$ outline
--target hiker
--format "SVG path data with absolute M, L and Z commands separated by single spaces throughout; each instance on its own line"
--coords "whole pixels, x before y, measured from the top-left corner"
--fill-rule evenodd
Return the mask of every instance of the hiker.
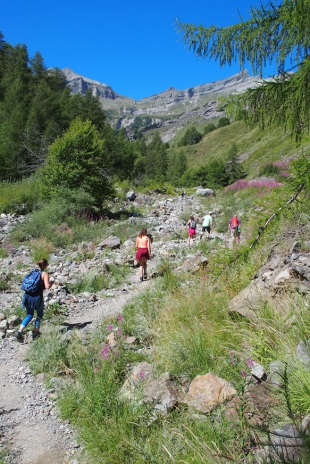
M 213 223 L 211 214 L 213 213 L 209 212 L 203 217 L 202 229 L 202 233 L 200 237 L 200 240 L 206 230 L 208 233 L 208 238 L 211 238 L 211 230 Z
M 230 233 L 233 241 L 240 243 L 241 223 L 240 219 L 238 218 L 236 214 L 234 214 L 234 215 L 230 220 L 228 224 L 228 230 Z
M 147 261 L 152 258 L 151 251 L 151 235 L 147 233 L 147 229 L 142 229 L 136 239 L 136 249 L 137 247 L 136 255 L 136 259 L 139 264 L 140 270 L 139 268 L 140 282 L 147 279 Z
M 193 215 L 192 215 L 186 224 L 187 230 L 188 228 L 188 243 L 190 247 L 196 234 L 196 222 Z
M 49 289 L 52 285 L 49 279 L 49 275 L 45 270 L 48 266 L 48 262 L 46 259 L 42 259 L 37 262 L 39 269 L 36 269 L 26 276 L 30 282 L 29 289 L 31 284 L 34 291 L 25 291 L 22 302 L 22 307 L 27 310 L 27 315 L 23 320 L 18 331 L 14 334 L 18 341 L 23 341 L 23 333 L 26 327 L 34 317 L 34 311 L 36 311 L 36 317 L 34 327 L 32 334 L 33 338 L 34 339 L 40 336 L 40 324 L 43 317 L 44 309 L 43 289 Z

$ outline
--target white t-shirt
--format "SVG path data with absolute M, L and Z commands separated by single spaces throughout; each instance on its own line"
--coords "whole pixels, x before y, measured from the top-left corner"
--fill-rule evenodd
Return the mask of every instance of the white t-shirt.
M 212 225 L 212 219 L 211 215 L 207 214 L 209 215 L 204 216 L 203 221 L 203 222 L 202 226 L 204 227 L 208 227 Z

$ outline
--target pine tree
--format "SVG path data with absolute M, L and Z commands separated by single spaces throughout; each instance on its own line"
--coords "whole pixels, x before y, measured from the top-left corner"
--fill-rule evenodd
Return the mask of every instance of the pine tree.
M 244 68 L 247 62 L 251 62 L 253 73 L 262 75 L 266 65 L 276 60 L 278 77 L 264 83 L 255 89 L 249 90 L 237 98 L 240 109 L 248 108 L 246 112 L 238 111 L 239 115 L 247 116 L 249 122 L 254 123 L 258 122 L 262 125 L 275 123 L 289 129 L 299 141 L 304 132 L 310 128 L 310 6 L 309 0 L 283 0 L 275 3 L 271 1 L 264 7 L 261 3 L 261 8 L 251 8 L 251 18 L 234 25 L 220 28 L 216 26 L 205 27 L 178 23 L 185 42 L 195 53 L 204 58 L 208 57 L 219 61 L 220 65 L 231 64 L 238 60 L 241 68 Z M 287 63 L 293 63 L 294 67 L 290 69 L 285 68 Z

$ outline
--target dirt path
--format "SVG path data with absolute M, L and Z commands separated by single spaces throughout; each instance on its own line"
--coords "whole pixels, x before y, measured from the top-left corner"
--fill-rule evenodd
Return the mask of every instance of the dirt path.
M 29 345 L 32 341 L 28 339 L 22 344 L 18 343 L 13 336 L 2 339 L 0 343 L 0 383 L 1 387 L 0 404 L 0 457 L 2 452 L 6 457 L 5 464 L 80 464 L 79 454 L 81 449 L 76 439 L 74 430 L 70 426 L 59 419 L 55 402 L 48 391 L 44 388 L 43 375 L 33 376 L 24 359 Z M 92 329 L 104 318 L 111 315 L 121 313 L 124 306 L 127 302 L 146 288 L 152 281 L 147 281 L 142 283 L 138 283 L 138 269 L 132 271 L 129 284 L 123 290 L 122 286 L 114 292 L 114 296 L 100 300 L 98 305 L 91 311 L 89 310 L 68 319 L 67 323 L 78 324 L 89 320 Z M 149 268 L 156 266 L 154 261 Z
M 14 335 L 7 338 L 3 338 L 0 343 L 0 383 L 1 387 L 0 402 L 0 459 L 2 453 L 6 455 L 5 464 L 83 464 L 80 455 L 81 448 L 76 439 L 75 432 L 70 426 L 59 419 L 57 409 L 51 392 L 44 389 L 43 375 L 33 376 L 24 359 L 29 345 L 33 341 L 25 339 L 25 343 L 21 344 L 16 341 Z M 152 284 L 152 279 L 140 284 L 138 269 L 133 269 L 129 279 L 129 283 L 111 291 L 111 296 L 102 297 L 98 294 L 97 304 L 90 309 L 89 307 L 81 308 L 68 316 L 65 323 L 74 325 L 88 323 L 91 330 L 106 317 L 121 313 L 125 304 L 142 291 Z M 149 276 L 157 265 L 157 257 L 155 252 L 155 259 L 149 262 L 148 270 Z M 3 293 L 2 298 L 2 306 L 5 306 L 5 296 Z M 179 246 L 187 248 L 187 242 L 185 241 Z M 44 336 L 44 322 L 41 330 Z

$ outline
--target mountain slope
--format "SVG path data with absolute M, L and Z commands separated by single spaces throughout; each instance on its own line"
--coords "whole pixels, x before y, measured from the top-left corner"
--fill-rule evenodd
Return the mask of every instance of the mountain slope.
M 117 128 L 125 127 L 129 136 L 133 136 L 134 130 L 138 127 L 143 133 L 153 128 L 160 130 L 163 141 L 167 142 L 173 138 L 178 130 L 191 122 L 202 123 L 207 120 L 220 117 L 223 113 L 218 108 L 217 102 L 219 97 L 225 96 L 244 91 L 248 88 L 252 88 L 262 83 L 257 77 L 250 77 L 246 70 L 225 79 L 181 90 L 170 88 L 160 93 L 137 101 L 117 93 L 108 85 L 87 78 L 73 72 L 68 68 L 63 69 L 68 84 L 73 94 L 78 93 L 84 94 L 87 90 L 91 90 L 92 94 L 98 97 L 113 126 Z

